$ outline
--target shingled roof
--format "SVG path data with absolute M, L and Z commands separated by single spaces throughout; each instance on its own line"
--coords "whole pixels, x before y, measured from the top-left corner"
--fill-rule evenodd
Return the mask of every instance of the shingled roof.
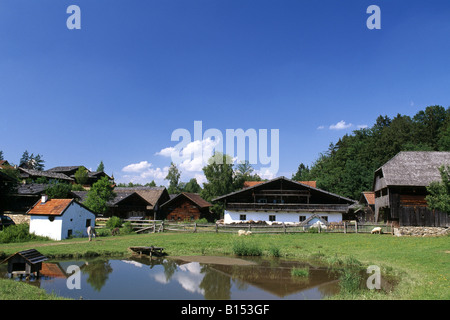
M 62 173 L 55 172 L 49 171 L 44 171 L 29 169 L 22 168 L 18 167 L 21 172 L 20 176 L 23 178 L 36 177 L 43 177 L 51 179 L 65 180 L 70 181 L 74 181 L 74 179 Z
M 375 175 L 382 174 L 385 180 L 387 186 L 428 186 L 433 181 L 440 181 L 441 179 L 439 167 L 443 165 L 450 165 L 450 152 L 418 151 L 405 151 L 399 153 L 381 167 L 377 169 Z
M 157 203 L 160 199 L 162 197 L 163 193 L 167 193 L 167 199 L 169 199 L 169 196 L 165 187 L 147 187 L 141 186 L 143 187 L 117 187 L 113 190 L 118 194 L 124 192 L 128 193 L 131 192 L 135 192 L 151 204 L 151 208 L 153 208 Z
M 178 198 L 184 197 L 190 200 L 194 203 L 200 208 L 204 208 L 212 206 L 212 204 L 202 198 L 199 194 L 195 193 L 191 193 L 183 192 L 173 197 L 171 197 L 171 199 L 160 206 L 162 207 L 166 206 L 174 201 L 177 201 Z

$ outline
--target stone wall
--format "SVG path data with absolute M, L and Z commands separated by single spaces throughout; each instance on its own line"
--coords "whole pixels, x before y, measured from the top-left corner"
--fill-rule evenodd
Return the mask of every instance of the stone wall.
M 433 236 L 438 236 L 449 235 L 450 233 L 450 228 L 434 227 L 415 227 L 409 226 L 407 227 L 402 227 L 394 228 L 394 236 L 416 236 L 420 237 Z
M 29 216 L 25 214 L 5 214 L 5 216 L 7 216 L 11 218 L 15 223 L 16 224 L 20 224 L 25 223 L 29 224 L 30 222 L 30 216 Z

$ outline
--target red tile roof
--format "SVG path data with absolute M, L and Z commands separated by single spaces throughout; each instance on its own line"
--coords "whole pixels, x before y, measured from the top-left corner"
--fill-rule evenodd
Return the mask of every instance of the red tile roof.
M 366 191 L 368 192 L 363 192 L 364 195 L 368 204 L 370 205 L 374 205 L 375 203 L 375 192 L 371 191 Z
M 41 200 L 34 205 L 27 213 L 27 214 L 34 215 L 51 215 L 58 216 L 63 214 L 66 209 L 71 203 L 74 199 L 51 199 L 49 200 L 48 200 L 44 203 L 41 202 Z

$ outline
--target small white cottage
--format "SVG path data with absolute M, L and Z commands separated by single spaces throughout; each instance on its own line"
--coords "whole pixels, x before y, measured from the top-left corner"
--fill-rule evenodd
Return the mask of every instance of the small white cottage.
M 84 206 L 73 199 L 49 199 L 45 196 L 42 196 L 42 199 L 33 206 L 27 213 L 30 217 L 30 232 L 40 236 L 44 236 L 56 240 L 62 240 L 71 237 L 87 237 L 87 227 L 95 224 L 95 214 Z

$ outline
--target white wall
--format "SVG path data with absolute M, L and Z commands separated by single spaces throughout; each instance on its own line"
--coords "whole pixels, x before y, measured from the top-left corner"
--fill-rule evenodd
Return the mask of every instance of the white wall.
M 61 235 L 62 217 L 58 216 L 54 217 L 54 220 L 52 221 L 49 220 L 49 216 L 39 216 L 35 215 L 30 217 L 29 232 L 41 236 L 48 237 L 55 240 L 61 240 Z
M 67 238 L 69 228 L 72 232 L 72 237 L 88 237 L 87 232 L 86 219 L 91 219 L 91 225 L 94 226 L 95 224 L 95 215 L 86 209 L 75 202 L 73 202 L 63 215 L 62 232 L 62 239 Z
M 72 203 L 62 216 L 55 216 L 53 221 L 49 221 L 49 216 L 42 216 L 32 215 L 30 219 L 30 233 L 35 233 L 36 235 L 45 236 L 55 240 L 60 240 L 68 238 L 68 231 L 72 229 L 72 237 L 86 237 L 87 235 L 86 219 L 91 219 L 91 225 L 95 225 L 95 215 L 75 202 Z
M 342 222 L 342 214 L 334 212 L 319 212 L 315 213 L 309 212 L 295 212 L 297 213 L 289 212 L 290 213 L 282 212 L 256 212 L 248 211 L 244 212 L 234 211 L 229 211 L 225 210 L 224 215 L 224 223 L 240 222 L 240 215 L 246 215 L 246 221 L 250 220 L 257 221 L 264 221 L 269 222 L 269 215 L 275 215 L 276 222 L 293 223 L 300 223 L 299 217 L 304 215 L 307 219 L 314 214 L 324 217 L 324 216 L 328 217 L 328 222 Z

